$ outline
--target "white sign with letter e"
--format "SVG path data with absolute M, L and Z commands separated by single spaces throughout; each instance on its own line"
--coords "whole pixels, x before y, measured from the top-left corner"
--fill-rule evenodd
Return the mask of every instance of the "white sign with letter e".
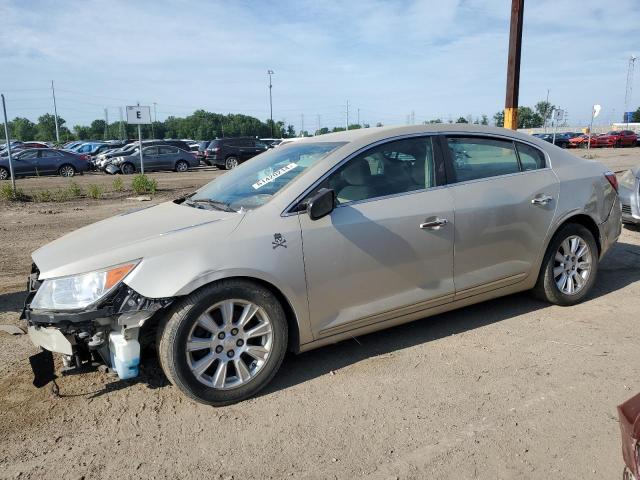
M 151 124 L 151 112 L 149 106 L 126 106 L 127 118 L 127 123 L 132 124 L 136 124 L 140 125 L 145 124 Z

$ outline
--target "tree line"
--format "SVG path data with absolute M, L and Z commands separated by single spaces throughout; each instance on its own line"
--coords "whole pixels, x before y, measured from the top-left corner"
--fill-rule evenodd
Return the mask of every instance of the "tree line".
M 251 116 L 240 114 L 223 114 L 208 112 L 204 110 L 197 110 L 191 115 L 184 117 L 169 116 L 165 121 L 156 121 L 149 125 L 142 125 L 142 138 L 186 138 L 208 140 L 223 137 L 252 136 L 263 138 L 268 137 L 282 138 L 315 135 L 344 131 L 345 127 L 322 128 L 313 132 L 296 130 L 293 125 L 286 125 L 280 121 L 271 123 L 271 120 L 263 121 Z M 88 125 L 76 125 L 69 129 L 64 118 L 58 116 L 58 128 L 61 141 L 115 139 L 137 138 L 137 127 L 120 121 L 107 124 L 104 119 L 96 119 Z M 50 114 L 43 114 L 35 123 L 26 118 L 18 117 L 9 122 L 10 135 L 12 139 L 24 141 L 29 140 L 56 141 L 55 117 Z M 540 101 L 532 108 L 524 106 L 518 108 L 518 128 L 536 128 L 548 123 L 557 107 L 545 101 Z M 464 117 L 459 117 L 455 123 L 463 123 L 489 125 L 489 119 L 486 114 L 474 119 L 471 115 Z M 504 124 L 504 111 L 499 111 L 493 117 L 493 124 L 501 128 Z M 369 128 L 368 124 L 351 124 L 348 129 Z M 444 123 L 442 119 L 436 118 L 422 123 L 429 124 Z M 640 121 L 640 107 L 634 114 L 634 121 Z M 375 126 L 383 126 L 380 122 Z M 447 123 L 454 123 L 453 119 Z

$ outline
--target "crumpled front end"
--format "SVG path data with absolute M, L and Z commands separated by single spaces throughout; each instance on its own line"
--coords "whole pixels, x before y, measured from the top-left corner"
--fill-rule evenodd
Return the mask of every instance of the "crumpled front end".
M 48 311 L 33 309 L 31 304 L 42 283 L 39 278 L 40 272 L 34 263 L 28 281 L 28 293 L 21 318 L 26 320 L 30 339 L 36 345 L 49 352 L 62 354 L 65 370 L 84 368 L 100 360 L 115 370 L 121 379 L 133 378 L 139 374 L 140 347 L 140 331 L 144 324 L 156 314 L 170 305 L 173 299 L 169 298 L 152 299 L 142 296 L 124 283 L 120 283 L 104 299 L 85 309 L 73 311 Z M 35 376 L 40 375 L 31 361 Z

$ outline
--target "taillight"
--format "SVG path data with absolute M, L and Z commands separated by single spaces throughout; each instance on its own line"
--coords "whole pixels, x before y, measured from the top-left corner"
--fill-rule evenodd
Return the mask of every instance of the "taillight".
M 619 188 L 618 184 L 618 180 L 616 174 L 610 171 L 607 171 L 604 175 L 610 184 L 614 189 L 617 193 Z

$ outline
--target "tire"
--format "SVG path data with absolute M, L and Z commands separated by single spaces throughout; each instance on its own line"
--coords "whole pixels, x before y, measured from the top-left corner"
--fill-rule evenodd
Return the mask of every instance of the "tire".
M 532 291 L 533 295 L 538 299 L 562 306 L 570 306 L 581 302 L 589 293 L 595 281 L 597 275 L 599 254 L 597 245 L 593 235 L 588 229 L 581 225 L 572 222 L 561 227 L 553 237 L 546 251 L 536 285 Z M 571 254 L 571 249 L 567 252 L 563 245 L 573 247 L 573 243 L 565 244 L 566 240 L 576 238 L 582 241 L 576 250 L 579 254 L 583 246 L 587 246 L 588 251 L 577 258 Z M 562 282 L 563 276 L 567 277 L 565 289 L 561 290 L 557 282 Z M 581 270 L 579 264 L 585 265 L 586 261 L 589 265 L 589 270 L 585 278 L 585 270 Z M 568 292 L 570 285 L 573 285 L 573 292 Z M 582 280 L 582 285 L 578 285 L 578 277 Z M 564 256 L 561 263 L 559 260 Z M 569 256 L 564 255 L 568 252 Z
M 225 169 L 230 170 L 238 166 L 238 161 L 237 157 L 233 156 L 230 156 L 226 158 L 225 163 Z
M 167 314 L 158 331 L 158 355 L 162 369 L 170 382 L 190 398 L 198 402 L 216 406 L 223 406 L 241 401 L 254 395 L 271 381 L 279 368 L 286 352 L 288 339 L 287 323 L 282 306 L 270 291 L 250 281 L 238 280 L 224 280 L 199 289 L 175 304 Z M 234 321 L 224 324 L 222 310 L 212 307 L 232 303 L 237 304 L 231 316 Z M 244 327 L 236 328 L 248 303 L 256 308 L 256 312 Z M 244 351 L 256 346 L 266 352 L 266 358 L 260 360 Z M 244 335 L 259 327 L 266 332 L 265 322 L 271 329 L 261 337 L 248 338 Z M 194 346 L 192 351 L 187 351 L 187 342 Z M 240 362 L 244 367 L 244 381 L 241 374 Z M 247 340 L 243 345 L 239 343 L 243 337 Z M 217 375 L 223 369 L 223 374 Z M 221 368 L 223 362 L 226 366 Z
M 69 178 L 75 176 L 76 172 L 76 170 L 72 165 L 68 164 L 64 164 L 59 168 L 58 172 L 60 176 Z
M 9 170 L 3 167 L 0 167 L 0 181 L 9 179 L 10 178 L 10 174 Z
M 175 171 L 180 173 L 187 172 L 189 168 L 189 164 L 185 161 L 183 160 L 179 160 L 175 165 Z
M 134 171 L 136 170 L 134 165 L 130 163 L 124 163 L 121 167 L 121 172 L 126 175 L 130 175 L 136 172 Z

